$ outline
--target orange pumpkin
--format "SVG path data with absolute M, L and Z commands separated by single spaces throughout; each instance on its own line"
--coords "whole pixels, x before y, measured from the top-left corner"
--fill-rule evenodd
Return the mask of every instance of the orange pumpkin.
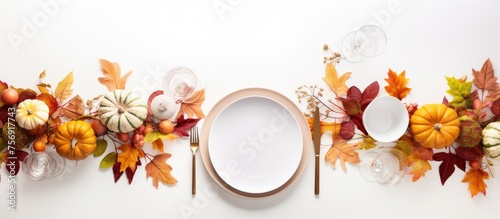
M 443 104 L 426 104 L 415 111 L 410 120 L 410 129 L 414 140 L 419 143 L 424 147 L 429 148 L 433 148 L 440 149 L 452 145 L 459 135 L 460 131 L 459 127 L 460 123 L 457 112 Z
M 96 137 L 91 125 L 87 122 L 78 120 L 79 121 L 70 121 L 66 123 L 59 125 L 55 133 L 54 140 L 54 145 L 59 155 L 66 158 L 70 160 L 82 160 L 94 152 L 96 148 Z

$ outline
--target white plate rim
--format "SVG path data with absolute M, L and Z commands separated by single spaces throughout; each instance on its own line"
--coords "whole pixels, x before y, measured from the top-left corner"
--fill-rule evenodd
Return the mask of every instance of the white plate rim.
M 276 194 L 291 186 L 299 177 L 306 167 L 312 148 L 312 140 L 309 125 L 302 111 L 289 99 L 283 95 L 275 91 L 264 88 L 247 88 L 245 89 L 237 90 L 224 97 L 218 102 L 214 106 L 205 118 L 201 129 L 200 140 L 200 152 L 204 166 L 209 174 L 216 183 L 224 189 L 229 192 L 239 196 L 254 198 L 258 198 L 265 197 Z M 215 120 L 222 111 L 228 106 L 236 101 L 248 97 L 262 97 L 276 102 L 281 105 L 293 115 L 299 127 L 302 134 L 302 155 L 297 168 L 291 178 L 282 185 L 273 190 L 260 193 L 251 193 L 239 190 L 226 183 L 217 173 L 210 159 L 208 145 L 210 133 L 210 129 Z

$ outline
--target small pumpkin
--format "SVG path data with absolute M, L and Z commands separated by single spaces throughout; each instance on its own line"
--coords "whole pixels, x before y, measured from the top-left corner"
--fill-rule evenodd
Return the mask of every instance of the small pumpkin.
M 99 111 L 99 117 L 103 124 L 109 129 L 114 132 L 120 132 L 124 133 L 132 131 L 142 125 L 145 120 L 147 116 L 147 108 L 145 102 L 140 98 L 136 95 L 131 92 L 123 90 L 118 89 L 114 91 L 109 92 L 105 95 L 100 103 L 98 111 Z
M 77 120 L 73 120 L 66 123 L 59 125 L 55 133 L 54 140 L 54 145 L 58 154 L 62 157 L 64 157 L 70 160 L 82 160 L 94 152 L 96 148 L 96 137 L 91 125 L 85 121 Z
M 410 129 L 414 139 L 424 147 L 429 148 L 433 148 L 440 149 L 452 145 L 459 135 L 460 133 L 460 121 L 456 112 L 456 111 L 443 104 L 426 104 L 415 111 L 410 120 Z
M 18 104 L 15 117 L 17 124 L 24 129 L 31 130 L 37 127 L 37 126 L 45 124 L 48 120 L 49 114 L 49 109 L 46 103 L 40 100 L 34 99 L 27 99 Z
M 497 122 L 493 122 L 488 124 L 482 131 L 482 137 L 483 135 L 482 142 L 482 147 L 484 152 L 486 156 L 491 158 L 495 158 L 500 156 L 500 123 L 498 120 Z

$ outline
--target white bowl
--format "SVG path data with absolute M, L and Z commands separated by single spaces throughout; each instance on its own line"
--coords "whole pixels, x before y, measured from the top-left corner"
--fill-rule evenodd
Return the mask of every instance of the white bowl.
M 395 97 L 389 96 L 382 96 L 373 100 L 366 108 L 363 113 L 363 125 L 370 136 L 374 139 L 381 142 L 391 142 L 399 139 L 404 134 L 408 127 L 409 123 L 409 115 L 407 110 L 403 103 Z

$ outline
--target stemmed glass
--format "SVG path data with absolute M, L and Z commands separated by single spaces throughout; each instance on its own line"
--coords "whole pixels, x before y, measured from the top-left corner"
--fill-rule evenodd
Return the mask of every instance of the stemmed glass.
M 176 101 L 181 101 L 191 96 L 191 95 L 196 89 L 198 85 L 198 80 L 194 71 L 187 67 L 179 66 L 169 70 L 164 78 L 163 83 L 164 92 L 171 97 Z
M 360 28 L 356 31 L 351 32 L 346 35 L 343 40 L 341 46 L 342 54 L 348 61 L 353 62 L 358 62 L 364 60 L 362 59 L 378 56 L 384 52 L 387 44 L 387 38 L 383 30 L 377 26 L 373 25 L 365 25 Z
M 55 151 L 49 151 L 43 152 L 34 152 L 27 155 L 23 162 L 22 168 L 25 173 L 30 179 L 39 181 L 48 178 L 52 178 L 56 177 L 60 175 L 64 172 L 66 163 L 64 158 L 60 157 Z
M 387 186 L 392 186 L 400 183 L 406 174 L 407 166 L 407 161 L 405 157 L 402 153 L 395 151 L 367 151 L 361 158 L 361 162 L 359 170 L 362 176 L 367 180 L 372 182 L 376 182 L 382 185 Z

